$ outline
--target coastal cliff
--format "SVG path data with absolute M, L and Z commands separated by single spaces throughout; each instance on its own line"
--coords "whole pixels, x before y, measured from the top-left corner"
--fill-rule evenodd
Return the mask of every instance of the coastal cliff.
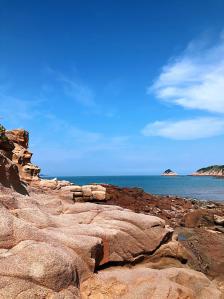
M 224 165 L 214 165 L 206 167 L 205 167 L 197 170 L 196 172 L 191 175 L 196 176 L 224 176 Z
M 224 293 L 224 280 L 223 259 L 224 237 L 221 229 L 223 224 L 223 205 L 212 203 L 208 208 L 207 203 L 202 204 L 172 197 L 164 197 L 151 195 L 138 188 L 120 188 L 108 185 L 97 185 L 77 186 L 65 181 L 53 180 L 46 180 L 39 178 L 39 167 L 31 165 L 31 154 L 28 150 L 28 134 L 23 130 L 14 130 L 5 133 L 0 142 L 0 255 L 1 262 L 0 273 L 0 297 L 4 299 L 33 299 L 58 298 L 71 299 L 75 298 L 93 299 L 100 298 L 111 299 L 120 298 L 129 299 L 148 298 L 171 299 L 195 298 L 202 299 L 206 298 L 221 299 Z M 215 231 L 215 221 L 219 223 L 220 232 Z M 27 193 L 20 192 L 17 186 L 25 188 Z M 213 253 L 213 243 L 216 248 Z
M 11 160 L 11 161 L 18 169 L 19 176 L 22 181 L 29 182 L 39 179 L 40 168 L 37 166 L 31 163 L 32 153 L 28 150 L 29 138 L 29 133 L 22 129 L 17 129 L 9 131 L 2 130 L 0 141 L 0 153 L 6 157 Z

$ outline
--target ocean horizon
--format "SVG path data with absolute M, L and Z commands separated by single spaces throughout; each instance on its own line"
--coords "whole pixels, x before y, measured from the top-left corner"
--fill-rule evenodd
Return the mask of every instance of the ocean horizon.
M 157 175 L 118 175 L 108 176 L 54 176 L 58 179 L 63 180 L 67 180 L 73 183 L 78 185 L 82 185 L 94 183 L 109 184 L 115 185 L 121 187 L 133 187 L 142 188 L 146 192 L 159 195 L 171 195 L 202 200 L 207 200 L 224 201 L 224 179 L 219 178 L 210 176 L 200 176 L 180 175 L 173 177 Z M 43 176 L 46 178 L 55 178 L 52 176 Z

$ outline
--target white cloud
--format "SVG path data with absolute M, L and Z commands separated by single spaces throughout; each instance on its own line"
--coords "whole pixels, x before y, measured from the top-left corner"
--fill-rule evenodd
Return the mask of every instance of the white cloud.
M 178 57 L 172 59 L 171 62 L 163 67 L 161 73 L 152 86 L 148 87 L 148 93 L 152 92 L 160 99 L 187 108 L 204 110 L 212 112 L 224 113 L 224 39 L 222 38 L 223 32 L 217 44 L 209 47 L 207 41 L 201 41 L 191 42 L 183 53 Z
M 203 117 L 199 118 L 185 120 L 175 121 L 157 121 L 149 124 L 142 130 L 142 134 L 146 136 L 158 136 L 172 139 L 181 140 L 192 140 L 202 138 L 207 138 L 224 134 L 224 119 L 216 117 Z

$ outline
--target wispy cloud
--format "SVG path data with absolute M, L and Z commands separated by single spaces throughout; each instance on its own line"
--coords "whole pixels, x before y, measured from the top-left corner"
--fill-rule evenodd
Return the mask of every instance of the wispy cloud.
M 224 37 L 222 32 L 217 43 L 211 46 L 207 40 L 203 40 L 191 42 L 186 49 L 180 56 L 172 58 L 170 62 L 162 68 L 161 73 L 155 81 L 153 85 L 148 88 L 148 93 L 154 93 L 159 99 L 187 108 L 205 110 L 211 112 L 224 113 Z
M 75 80 L 70 79 L 63 76 L 60 79 L 63 84 L 64 91 L 67 96 L 84 105 L 85 106 L 92 107 L 96 105 L 94 98 L 95 97 L 93 91 L 87 86 Z
M 40 100 L 28 100 L 30 101 L 21 98 L 8 95 L 1 92 L 0 93 L 0 115 L 2 118 L 4 123 L 6 121 L 11 123 L 12 125 L 16 125 L 21 124 L 25 121 L 29 121 L 41 114 L 38 111 L 39 105 L 40 105 L 42 101 Z
M 95 99 L 95 95 L 93 91 L 89 86 L 84 83 L 79 79 L 75 77 L 68 76 L 61 72 L 55 70 L 49 67 L 47 67 L 47 71 L 48 73 L 53 75 L 55 80 L 56 80 L 61 83 L 62 88 L 66 96 L 72 99 L 82 105 L 88 107 L 95 107 L 96 105 Z M 43 85 L 43 89 L 46 91 L 46 85 Z M 48 90 L 50 86 L 47 86 Z
M 69 150 L 72 148 L 79 151 L 84 155 L 87 153 L 101 151 L 105 150 L 110 151 L 116 151 L 122 148 L 127 146 L 127 142 L 129 141 L 129 136 L 119 135 L 107 135 L 96 131 L 83 129 L 77 124 L 68 122 L 67 120 L 59 118 L 52 114 L 48 114 L 47 118 L 48 118 L 47 124 L 45 126 L 45 130 L 51 132 L 52 136 L 63 136 L 63 142 L 58 144 L 58 139 L 49 139 L 50 147 L 63 147 Z M 41 139 L 39 143 L 42 143 Z
M 169 138 L 179 140 L 192 140 L 202 138 L 206 138 L 220 135 L 224 134 L 224 119 L 216 117 L 203 117 L 199 118 L 185 120 L 175 121 L 157 121 L 146 125 L 144 129 L 142 130 L 142 134 L 146 136 L 157 136 Z

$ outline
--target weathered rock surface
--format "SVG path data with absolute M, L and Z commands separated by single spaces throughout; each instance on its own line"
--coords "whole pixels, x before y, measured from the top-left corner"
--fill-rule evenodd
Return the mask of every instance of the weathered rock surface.
M 37 194 L 31 192 L 30 197 L 13 194 L 0 197 L 0 259 L 1 263 L 0 272 L 0 297 L 7 298 L 49 298 L 46 296 L 57 296 L 65 291 L 70 297 L 61 298 L 77 298 L 79 283 L 87 279 L 94 269 L 110 263 L 120 263 L 133 262 L 142 254 L 151 255 L 165 242 L 170 239 L 171 229 L 165 226 L 165 222 L 161 219 L 153 216 L 139 214 L 114 206 L 99 205 L 90 203 L 75 203 L 71 200 L 63 200 L 59 197 L 46 194 Z
M 56 178 L 54 179 L 40 179 L 37 181 L 32 181 L 31 185 L 34 187 L 40 188 L 43 190 L 50 192 L 55 191 L 57 196 L 58 194 L 63 198 L 67 198 L 71 199 L 75 202 L 99 202 L 106 201 L 106 188 L 102 186 L 97 184 L 91 185 L 82 185 L 84 186 L 75 185 L 67 181 L 63 181 L 57 180 Z
M 219 277 L 224 283 L 224 234 L 207 228 L 189 228 L 181 227 L 176 229 L 176 234 L 177 232 L 179 242 L 184 246 L 188 253 L 188 265 L 192 268 L 198 271 L 202 272 L 210 277 L 215 278 Z
M 0 153 L 11 160 L 12 159 L 13 151 L 15 147 L 12 141 L 10 141 L 6 138 L 4 137 L 4 133 L 1 133 L 0 142 Z
M 0 198 L 0 297 L 8 299 L 19 298 L 137 298 L 156 298 L 155 295 L 159 298 L 204 298 L 221 298 L 220 292 L 216 286 L 202 274 L 188 269 L 187 261 L 189 257 L 187 252 L 180 242 L 171 240 L 172 230 L 165 225 L 165 221 L 157 217 L 153 216 L 135 213 L 117 206 L 103 205 L 92 203 L 74 203 L 73 199 L 61 198 L 60 190 L 34 192 L 31 187 L 29 197 L 14 193 L 2 194 Z M 119 270 L 100 270 L 112 266 L 117 266 Z M 80 188 L 73 186 L 73 192 L 80 192 Z M 129 270 L 118 265 L 129 265 Z M 94 270 L 98 270 L 98 274 L 93 274 Z M 170 266 L 176 268 L 170 270 Z M 79 289 L 81 283 L 81 295 Z M 65 181 L 62 185 L 66 185 Z
M 5 156 L 1 154 L 0 155 L 0 185 L 1 185 L 8 188 L 12 188 L 13 190 L 23 194 L 27 194 L 27 191 L 25 187 L 20 180 L 19 174 L 17 166 L 13 163 L 12 163 L 10 159 L 9 159 Z
M 7 131 L 6 130 L 5 135 L 9 142 L 13 143 L 14 149 L 10 148 L 7 155 L 11 155 L 11 159 L 14 164 L 16 164 L 19 170 L 20 179 L 30 183 L 33 180 L 38 180 L 39 178 L 40 168 L 37 166 L 31 163 L 32 154 L 28 149 L 29 136 L 28 132 L 22 129 L 15 129 L 17 130 Z
M 217 299 L 221 299 L 221 292 L 217 290 L 214 284 L 202 274 L 192 270 L 174 268 L 159 270 L 144 268 L 139 268 L 135 269 L 115 269 L 102 271 L 81 284 L 81 294 L 83 299 L 96 299 L 100 298 L 105 299 L 113 299 L 117 298 L 132 299 L 142 298 L 147 299 L 155 298 L 162 299 L 195 299 L 193 298 L 201 299 L 210 298 Z
M 224 216 L 214 215 L 214 219 L 215 223 L 219 225 L 224 226 Z
M 115 186 L 107 185 L 107 204 L 116 205 L 127 208 L 139 213 L 143 213 L 158 216 L 164 219 L 167 223 L 175 229 L 175 235 L 182 247 L 186 250 L 185 254 L 181 253 L 182 258 L 185 256 L 187 266 L 198 271 L 202 272 L 211 278 L 216 279 L 221 282 L 224 291 L 224 267 L 223 263 L 224 259 L 224 233 L 222 224 L 222 220 L 224 216 L 224 203 L 208 202 L 189 200 L 172 196 L 159 196 L 146 193 L 142 190 L 137 188 L 120 188 Z M 157 262 L 161 264 L 168 262 L 166 266 L 171 264 L 171 260 L 164 259 L 162 253 Z M 177 266 L 176 259 L 172 266 Z M 174 248 L 172 251 L 177 252 Z

